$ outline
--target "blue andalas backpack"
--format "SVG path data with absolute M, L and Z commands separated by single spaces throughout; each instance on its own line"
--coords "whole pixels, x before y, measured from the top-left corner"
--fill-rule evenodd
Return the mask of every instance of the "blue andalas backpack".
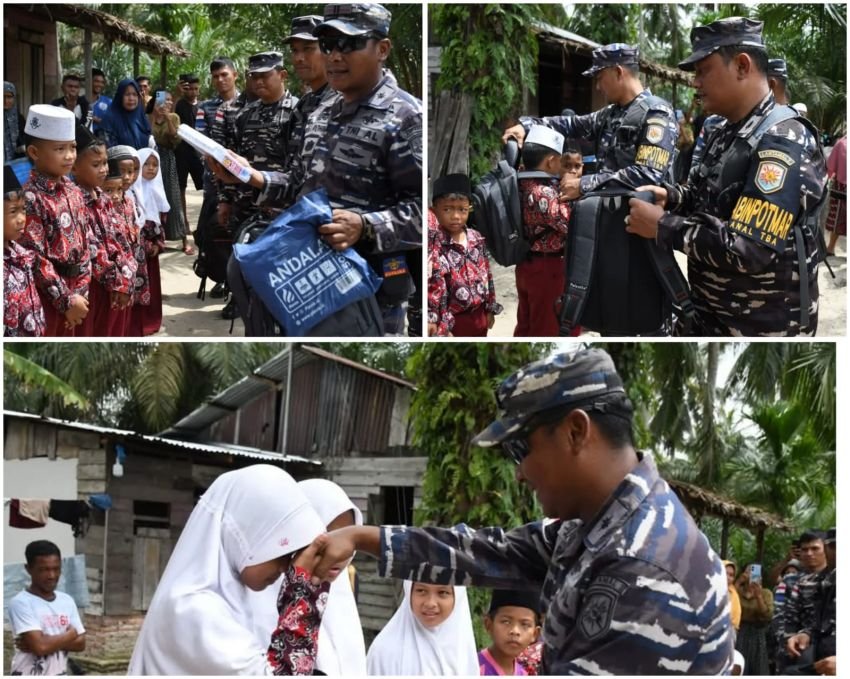
M 273 316 L 284 328 L 287 336 L 303 336 L 321 321 L 350 304 L 374 295 L 382 283 L 365 261 L 352 247 L 342 252 L 331 249 L 319 236 L 318 227 L 331 221 L 332 211 L 325 189 L 319 189 L 304 196 L 274 220 L 257 239 L 250 243 L 234 245 L 233 252 L 243 274 Z

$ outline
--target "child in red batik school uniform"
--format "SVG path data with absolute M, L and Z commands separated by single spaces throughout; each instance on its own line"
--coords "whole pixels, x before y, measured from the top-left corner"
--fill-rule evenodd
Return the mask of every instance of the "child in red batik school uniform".
M 75 144 L 76 118 L 70 110 L 49 105 L 32 105 L 29 110 L 25 129 L 28 155 L 35 167 L 23 188 L 26 208 L 26 225 L 18 243 L 34 254 L 34 274 L 44 310 L 47 336 L 73 336 L 81 333 L 81 326 L 89 310 L 88 298 L 91 270 L 88 227 L 84 220 L 84 198 L 80 189 L 67 178 L 76 157 Z
M 495 290 L 487 250 L 483 236 L 465 224 L 471 210 L 470 203 L 471 187 L 467 175 L 453 174 L 436 179 L 433 189 L 433 211 L 439 224 L 434 247 L 440 257 L 435 280 L 433 271 L 429 285 L 429 326 L 435 321 L 437 335 L 470 336 L 485 336 L 503 307 L 496 302 Z
M 145 253 L 150 285 L 150 303 L 140 308 L 143 335 L 152 335 L 160 329 L 162 322 L 162 300 L 159 255 L 165 248 L 165 237 L 163 225 L 171 208 L 165 192 L 159 155 L 154 149 L 145 148 L 138 151 L 141 170 L 132 187 L 137 208 L 141 211 L 143 222 L 140 234 L 140 239 Z
M 570 211 L 569 202 L 559 200 L 559 175 L 562 171 L 563 135 L 547 127 L 536 125 L 530 129 L 522 149 L 522 159 L 525 170 L 543 172 L 552 176 L 551 180 L 535 178 L 519 179 L 519 187 L 523 224 L 530 249 L 525 260 L 518 264 L 515 271 L 518 299 L 517 324 L 513 335 L 520 337 L 554 337 L 559 335 L 559 321 L 556 310 L 557 299 L 565 292 L 565 253 Z M 569 148 L 566 160 L 569 175 L 581 176 L 581 155 L 577 149 Z M 581 328 L 576 328 L 572 334 L 578 335 Z
M 90 311 L 84 323 L 87 336 L 103 337 L 123 336 L 127 323 L 126 319 L 131 305 L 137 265 L 123 220 L 116 212 L 109 195 L 104 193 L 103 186 L 108 173 L 108 166 L 106 146 L 85 127 L 77 125 L 77 157 L 73 169 L 75 182 L 83 192 L 95 242 L 105 258 L 106 266 L 99 266 L 100 258 L 95 262 L 90 290 Z
M 4 166 L 4 239 L 3 262 L 4 298 L 4 337 L 34 337 L 43 336 L 45 332 L 45 321 L 43 309 L 35 283 L 33 272 L 35 255 L 21 247 L 16 241 L 23 233 L 26 222 L 26 213 L 23 194 L 20 183 L 11 166 Z

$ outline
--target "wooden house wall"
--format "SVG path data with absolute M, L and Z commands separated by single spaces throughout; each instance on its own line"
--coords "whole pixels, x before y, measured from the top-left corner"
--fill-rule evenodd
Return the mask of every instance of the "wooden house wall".
M 360 457 L 341 459 L 332 463 L 332 467 L 326 469 L 327 477 L 341 486 L 363 514 L 365 523 L 380 523 L 384 517 L 370 515 L 369 495 L 380 495 L 382 487 L 414 487 L 414 508 L 421 502 L 421 486 L 428 459 L 424 457 L 391 458 L 387 457 Z M 364 630 L 376 632 L 382 628 L 394 613 L 400 600 L 401 592 L 400 583 L 392 579 L 381 578 L 376 575 L 375 559 L 367 556 L 358 556 L 354 563 L 359 575 L 359 589 L 358 608 Z
M 4 79 L 13 82 L 17 89 L 18 96 L 17 103 L 19 111 L 25 116 L 28 108 L 31 104 L 46 103 L 60 95 L 59 59 L 57 37 L 57 25 L 26 10 L 26 5 L 17 6 L 4 4 L 3 10 L 4 24 Z M 33 46 L 37 46 L 43 57 L 43 64 L 31 64 L 30 57 L 33 51 Z

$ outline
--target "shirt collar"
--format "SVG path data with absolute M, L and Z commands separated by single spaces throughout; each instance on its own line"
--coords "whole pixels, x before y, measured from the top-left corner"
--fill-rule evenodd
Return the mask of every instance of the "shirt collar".
M 603 507 L 585 528 L 584 543 L 589 550 L 595 551 L 608 542 L 611 535 L 621 528 L 632 514 L 646 499 L 654 485 L 660 478 L 653 459 L 650 454 L 638 452 L 639 464 L 627 474 Z
M 30 181 L 37 190 L 50 194 L 55 194 L 65 190 L 66 187 L 70 182 L 67 177 L 60 177 L 58 180 L 50 178 L 37 170 L 33 169 L 30 176 Z

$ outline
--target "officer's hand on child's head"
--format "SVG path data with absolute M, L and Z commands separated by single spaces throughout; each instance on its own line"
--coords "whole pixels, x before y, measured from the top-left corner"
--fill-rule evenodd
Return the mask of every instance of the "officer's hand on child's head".
M 525 136 L 525 130 L 521 124 L 516 125 L 506 129 L 502 137 L 503 144 L 506 144 L 512 138 L 516 140 L 519 147 L 522 148 Z

